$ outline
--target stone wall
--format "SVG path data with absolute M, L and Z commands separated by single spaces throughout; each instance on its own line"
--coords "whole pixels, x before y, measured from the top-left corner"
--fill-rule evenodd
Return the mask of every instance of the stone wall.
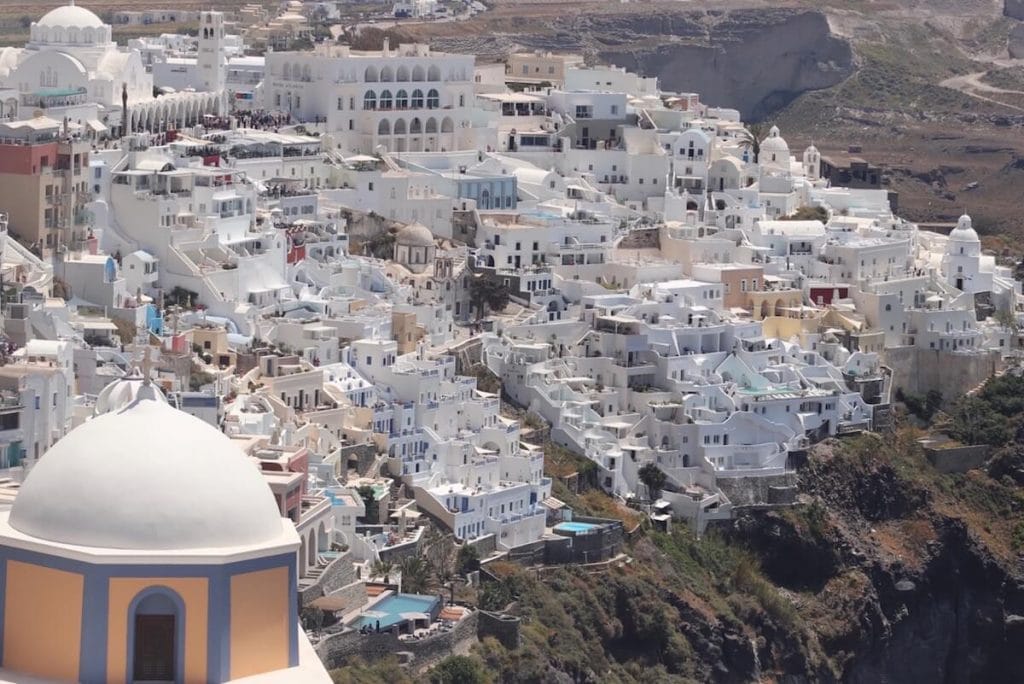
M 315 645 L 315 651 L 328 669 L 336 669 L 355 657 L 371 662 L 406 652 L 411 654 L 412 663 L 417 670 L 433 665 L 456 652 L 477 639 L 478 615 L 474 612 L 461 620 L 451 631 L 416 641 L 401 641 L 392 633 L 380 633 L 362 634 L 354 630 L 328 636 Z
M 942 395 L 944 404 L 947 405 L 982 383 L 1003 367 L 1003 363 L 998 352 L 971 354 L 960 354 L 913 347 L 886 349 L 884 355 L 885 363 L 892 371 L 893 393 L 897 387 L 905 392 L 922 395 L 932 390 L 938 390 Z
M 776 502 L 772 500 L 772 488 L 785 488 L 794 486 L 796 482 L 796 474 L 789 474 L 760 477 L 718 478 L 715 482 L 734 506 L 745 506 Z
M 371 443 L 364 443 L 360 444 L 355 444 L 345 445 L 341 447 L 341 457 L 344 463 L 354 465 L 357 472 L 364 477 L 369 475 L 368 471 L 375 462 L 377 457 L 377 449 L 375 444 Z
M 627 235 L 624 236 L 617 246 L 620 249 L 633 249 L 656 248 L 660 248 L 660 232 L 658 228 L 644 228 L 630 231 Z
M 520 617 L 483 611 L 478 611 L 478 622 L 477 635 L 481 640 L 487 637 L 493 637 L 507 649 L 512 650 L 518 648 L 520 641 Z
M 497 537 L 493 533 L 467 542 L 467 544 L 474 547 L 478 552 L 480 558 L 485 558 L 493 554 L 497 551 Z
M 1018 20 L 1024 21 L 1024 0 L 1004 0 L 1004 15 L 1007 17 Z
M 925 447 L 924 451 L 927 458 L 937 470 L 943 473 L 962 473 L 972 469 L 981 467 L 987 459 L 992 448 L 987 445 L 974 445 L 972 446 L 950 447 Z
M 355 568 L 348 556 L 340 556 L 330 563 L 325 569 L 315 584 L 300 589 L 300 599 L 303 606 L 309 605 L 315 599 L 334 592 L 357 581 Z
M 397 564 L 401 563 L 404 559 L 419 555 L 419 548 L 422 535 L 420 535 L 419 539 L 380 549 L 379 553 L 381 561 L 391 562 Z

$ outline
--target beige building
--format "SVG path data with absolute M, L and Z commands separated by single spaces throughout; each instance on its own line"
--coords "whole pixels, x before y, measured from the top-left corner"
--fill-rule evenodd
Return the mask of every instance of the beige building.
M 694 264 L 691 268 L 694 279 L 710 282 L 718 282 L 723 284 L 723 303 L 726 308 L 746 308 L 750 302 L 748 293 L 763 290 L 763 267 L 745 264 L 731 263 L 722 264 Z
M 75 138 L 62 132 L 62 123 L 45 117 L 37 117 L 29 120 L 0 124 L 0 210 L 8 214 L 9 229 L 25 241 L 50 248 L 60 244 L 75 246 L 86 238 L 86 217 L 84 206 L 92 198 L 88 180 L 90 143 L 86 140 Z
M 424 328 L 417 323 L 415 312 L 392 312 L 392 335 L 398 346 L 398 354 L 405 354 L 414 352 L 419 341 L 425 334 Z
M 584 59 L 581 55 L 569 54 L 556 54 L 540 51 L 529 53 L 517 53 L 510 55 L 506 64 L 506 81 L 531 84 L 549 83 L 552 87 L 560 88 L 564 85 L 566 72 L 570 68 L 584 65 Z

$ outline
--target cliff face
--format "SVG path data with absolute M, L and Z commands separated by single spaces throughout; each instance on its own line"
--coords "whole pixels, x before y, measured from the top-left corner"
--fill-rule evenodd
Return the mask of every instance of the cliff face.
M 759 556 L 766 576 L 785 591 L 801 592 L 801 613 L 806 616 L 837 677 L 843 682 L 1020 682 L 1024 672 L 1024 597 L 1020 559 L 1006 558 L 984 541 L 986 521 L 975 516 L 976 509 L 997 501 L 994 488 L 964 481 L 975 501 L 965 506 L 943 488 L 959 480 L 937 480 L 938 488 L 916 481 L 900 470 L 916 463 L 898 463 L 864 453 L 833 454 L 825 446 L 801 474 L 801 490 L 817 501 L 796 516 L 792 512 L 760 514 L 741 519 L 730 533 L 734 540 L 749 547 Z M 1020 515 L 1019 497 L 1012 497 L 992 506 Z
M 620 10 L 605 7 L 599 12 L 553 17 L 525 16 L 514 21 L 486 16 L 487 31 L 477 31 L 474 24 L 430 27 L 431 33 L 420 35 L 414 27 L 395 29 L 398 39 L 422 39 L 442 50 L 470 52 L 497 57 L 519 48 L 583 53 L 601 63 L 613 63 L 646 76 L 659 76 L 663 90 L 699 92 L 706 103 L 739 109 L 745 118 L 761 119 L 804 92 L 836 85 L 856 70 L 850 44 L 832 34 L 824 13 L 811 10 L 752 10 L 690 11 L 670 8 L 663 11 L 639 11 L 633 6 Z
M 724 13 L 716 17 L 678 16 L 661 19 L 629 22 L 616 33 L 616 40 L 644 46 L 623 50 L 613 47 L 598 51 L 600 59 L 634 70 L 646 76 L 658 76 L 663 89 L 681 92 L 700 92 L 703 102 L 739 109 L 745 118 L 762 119 L 806 91 L 831 87 L 853 73 L 855 67 L 851 47 L 846 41 L 831 34 L 826 17 L 818 12 L 757 12 L 744 10 Z M 643 36 L 661 38 L 654 44 L 645 44 Z
M 1020 553 L 1024 546 L 1024 491 L 1010 478 L 994 479 L 979 471 L 953 477 L 930 470 L 912 432 L 893 436 L 865 436 L 817 445 L 799 476 L 802 506 L 752 512 L 698 539 L 681 526 L 668 533 L 640 529 L 624 548 L 630 559 L 594 569 L 575 566 L 534 570 L 499 561 L 487 565 L 487 576 L 475 600 L 487 610 L 506 610 L 522 618 L 520 640 L 514 649 L 488 638 L 471 648 L 471 657 L 498 682 L 579 683 L 714 682 L 719 683 L 842 684 L 1007 684 L 1024 682 L 1024 584 Z M 616 505 L 596 490 L 578 495 L 556 484 L 556 495 L 579 511 L 615 515 Z M 388 677 L 395 684 L 414 680 Z

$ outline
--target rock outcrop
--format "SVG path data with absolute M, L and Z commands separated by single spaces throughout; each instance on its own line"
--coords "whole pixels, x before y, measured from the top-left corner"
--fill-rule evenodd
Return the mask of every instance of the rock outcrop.
M 658 77 L 664 90 L 701 93 L 702 100 L 714 105 L 739 109 L 745 119 L 761 120 L 805 91 L 832 87 L 855 71 L 854 55 L 848 42 L 832 33 L 825 15 L 818 11 L 779 9 L 695 11 L 682 9 L 659 12 L 640 12 L 634 9 L 568 16 L 542 21 L 525 17 L 513 27 L 498 23 L 485 35 L 462 31 L 454 24 L 450 27 L 451 35 L 429 35 L 429 40 L 436 48 L 448 51 L 468 51 L 481 56 L 501 57 L 514 50 L 531 49 L 581 53 L 600 63 L 612 63 L 644 75 Z M 397 39 L 419 40 L 414 28 L 395 29 Z
M 851 46 L 844 40 L 831 34 L 826 17 L 819 12 L 755 11 L 725 12 L 719 17 L 670 17 L 658 25 L 647 23 L 623 27 L 620 40 L 634 42 L 643 34 L 665 38 L 648 48 L 621 50 L 611 47 L 599 51 L 599 58 L 649 76 L 658 76 L 663 89 L 681 92 L 699 92 L 703 101 L 719 106 L 737 108 L 746 119 L 763 119 L 806 91 L 831 87 L 852 74 L 855 68 Z

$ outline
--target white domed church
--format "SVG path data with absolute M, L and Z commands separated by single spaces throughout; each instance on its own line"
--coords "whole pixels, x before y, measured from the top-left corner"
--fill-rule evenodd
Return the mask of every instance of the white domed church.
M 53 118 L 86 121 L 92 119 L 104 120 L 107 126 L 120 125 L 123 94 L 127 94 L 129 110 L 136 109 L 140 114 L 171 102 L 153 97 L 153 80 L 144 65 L 138 51 L 121 48 L 112 40 L 112 29 L 94 13 L 70 0 L 70 4 L 53 9 L 31 24 L 29 41 L 24 48 L 0 48 L 0 86 L 19 91 L 22 110 L 43 109 Z M 175 104 L 191 103 L 204 114 L 216 109 L 217 100 L 204 93 L 182 93 L 171 96 Z M 161 121 L 171 123 L 176 112 L 172 108 Z
M 301 544 L 291 521 L 281 516 L 273 496 L 256 466 L 220 431 L 169 405 L 155 386 L 135 373 L 106 393 L 97 416 L 78 427 L 52 447 L 26 477 L 11 510 L 0 515 L 0 681 L 92 682 L 118 681 L 292 683 L 331 681 L 298 624 L 296 552 Z

